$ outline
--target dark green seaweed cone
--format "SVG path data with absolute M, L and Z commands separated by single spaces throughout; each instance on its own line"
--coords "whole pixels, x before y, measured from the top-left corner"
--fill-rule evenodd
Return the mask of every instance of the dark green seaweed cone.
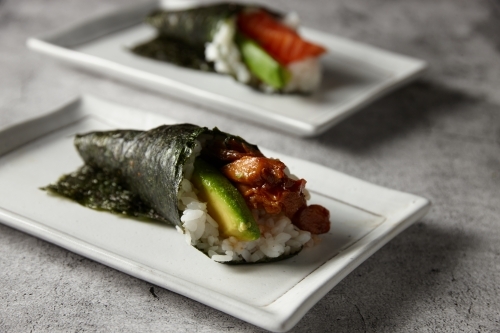
M 121 178 L 128 188 L 165 220 L 180 226 L 181 222 L 179 217 L 177 193 L 183 177 L 183 165 L 192 152 L 197 137 L 208 129 L 189 124 L 171 125 L 165 125 L 146 132 L 130 130 L 121 130 L 105 132 L 94 132 L 75 136 L 74 143 L 85 164 L 112 174 L 119 174 Z
M 51 184 L 43 189 L 66 197 L 90 208 L 109 211 L 135 217 L 144 217 L 166 222 L 181 226 L 177 195 L 183 176 L 183 168 L 195 145 L 196 140 L 200 134 L 207 133 L 221 142 L 234 140 L 242 143 L 251 149 L 258 150 L 257 146 L 251 145 L 241 138 L 219 131 L 216 127 L 212 130 L 190 124 L 180 124 L 176 125 L 164 125 L 149 131 L 121 130 L 77 134 L 73 143 L 85 164 L 82 168 L 70 174 L 62 176 L 56 184 Z
M 160 35 L 182 41 L 196 48 L 204 47 L 206 43 L 211 42 L 220 22 L 237 14 L 245 8 L 245 6 L 231 3 L 223 3 L 215 5 L 203 6 L 184 10 L 176 11 L 157 10 L 151 13 L 146 19 L 147 23 L 156 28 Z
M 159 35 L 151 40 L 135 46 L 130 50 L 135 54 L 152 59 L 171 63 L 180 66 L 193 69 L 214 72 L 213 64 L 205 60 L 204 49 L 202 48 L 197 48 L 176 39 Z

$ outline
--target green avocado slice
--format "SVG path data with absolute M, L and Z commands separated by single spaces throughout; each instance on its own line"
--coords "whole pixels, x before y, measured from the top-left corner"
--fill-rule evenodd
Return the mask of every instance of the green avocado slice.
M 263 82 L 276 89 L 281 89 L 286 85 L 290 77 L 290 72 L 273 58 L 255 41 L 241 35 L 237 35 L 236 41 L 244 61 L 250 72 Z
M 257 240 L 260 236 L 260 230 L 253 216 L 244 199 L 235 187 L 231 183 L 221 172 L 201 158 L 195 159 L 193 176 L 191 180 L 199 192 L 198 195 L 201 201 L 207 202 L 207 211 L 219 224 L 219 230 L 221 234 L 227 237 L 233 236 L 239 240 L 246 241 Z

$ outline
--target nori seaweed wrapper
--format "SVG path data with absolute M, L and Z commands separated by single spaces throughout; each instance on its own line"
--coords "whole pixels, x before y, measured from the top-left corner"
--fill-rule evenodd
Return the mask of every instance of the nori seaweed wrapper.
M 214 72 L 213 64 L 205 60 L 204 49 L 202 48 L 196 48 L 180 40 L 159 35 L 158 36 L 147 42 L 135 46 L 130 50 L 134 53 L 138 55 L 156 60 L 172 63 L 176 65 L 188 68 L 210 72 Z
M 95 132 L 76 136 L 74 143 L 85 164 L 112 173 L 119 173 L 131 190 L 150 206 L 161 216 L 172 223 L 181 226 L 177 195 L 178 190 L 183 177 L 183 166 L 186 160 L 191 154 L 194 147 L 196 138 L 202 133 L 209 129 L 187 124 L 172 126 L 162 126 L 146 132 L 127 130 L 121 130 L 106 132 Z
M 245 8 L 241 5 L 228 3 L 218 4 L 177 11 L 156 10 L 147 16 L 145 21 L 158 31 L 158 35 L 154 38 L 131 48 L 132 52 L 138 55 L 156 60 L 168 62 L 180 66 L 198 70 L 214 72 L 213 64 L 205 59 L 205 44 L 212 41 L 221 21 L 228 19 L 235 15 Z
M 153 12 L 146 18 L 146 22 L 158 30 L 160 35 L 182 41 L 196 48 L 204 47 L 206 43 L 211 42 L 220 22 L 237 14 L 248 6 L 230 3 L 222 3 L 214 5 L 198 7 L 184 10 L 176 11 L 157 10 Z
M 178 209 L 177 193 L 184 177 L 183 168 L 195 145 L 195 141 L 201 133 L 205 133 L 225 138 L 234 138 L 256 149 L 257 147 L 246 142 L 241 138 L 219 131 L 216 127 L 212 130 L 190 124 L 180 124 L 176 125 L 164 125 L 149 131 L 120 130 L 82 134 L 76 135 L 74 142 L 76 148 L 86 165 L 73 173 L 61 177 L 57 183 L 46 186 L 46 190 L 69 198 L 91 208 L 110 211 L 134 217 L 145 217 L 182 226 L 180 219 L 181 213 Z
M 167 219 L 160 215 L 140 198 L 137 194 L 130 190 L 128 185 L 118 172 L 107 172 L 101 169 L 92 167 L 88 165 L 84 165 L 77 170 L 69 174 L 63 175 L 56 184 L 51 184 L 42 189 L 58 194 L 73 200 L 87 207 L 98 210 L 108 211 L 133 217 L 145 220 L 155 220 L 170 223 Z

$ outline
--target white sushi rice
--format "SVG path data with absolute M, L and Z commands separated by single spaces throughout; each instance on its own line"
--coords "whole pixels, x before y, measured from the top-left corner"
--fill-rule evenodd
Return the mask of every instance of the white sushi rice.
M 301 230 L 294 226 L 289 218 L 281 214 L 272 216 L 261 210 L 256 210 L 252 212 L 259 226 L 261 237 L 253 241 L 239 241 L 235 237 L 223 238 L 219 233 L 218 224 L 207 212 L 207 204 L 199 201 L 196 194 L 196 190 L 189 179 L 192 174 L 194 159 L 201 153 L 201 143 L 198 141 L 184 168 L 184 174 L 186 178 L 182 180 L 178 195 L 179 201 L 179 208 L 182 212 L 181 220 L 183 228 L 177 227 L 177 231 L 184 234 L 186 242 L 202 251 L 215 261 L 220 262 L 236 261 L 255 262 L 265 259 L 270 259 L 295 253 L 305 246 L 313 246 L 318 240 L 309 232 Z
M 248 83 L 251 78 L 251 74 L 243 61 L 238 48 L 234 40 L 236 32 L 236 27 L 235 18 L 231 18 L 220 22 L 212 42 L 205 45 L 205 57 L 207 61 L 213 62 L 215 71 L 222 74 L 228 74 L 233 76 L 239 81 L 243 83 Z M 290 80 L 283 89 L 284 92 L 300 92 L 309 93 L 317 89 L 321 81 L 321 65 L 317 58 L 308 58 L 303 60 L 291 63 L 286 67 L 291 75 Z M 300 22 L 298 15 L 294 12 L 289 12 L 281 21 L 291 28 L 296 30 Z M 270 93 L 274 93 L 276 89 L 262 82 L 260 87 L 263 92 Z
M 245 64 L 243 62 L 238 48 L 234 41 L 234 39 L 236 32 L 235 19 L 230 19 L 220 22 L 216 32 L 211 43 L 207 43 L 205 46 L 205 56 L 206 60 L 214 62 L 214 70 L 219 73 L 232 75 L 239 81 L 243 83 L 247 83 L 250 81 L 251 75 Z

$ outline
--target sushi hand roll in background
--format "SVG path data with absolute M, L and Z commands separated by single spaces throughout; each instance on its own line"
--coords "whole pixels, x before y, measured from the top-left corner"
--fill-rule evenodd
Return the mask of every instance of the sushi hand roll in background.
M 220 131 L 216 128 L 212 130 L 189 124 L 160 126 L 149 131 L 121 130 L 102 132 L 93 132 L 76 136 L 74 143 L 85 165 L 73 173 L 62 176 L 58 182 L 43 188 L 49 192 L 69 198 L 87 207 L 135 217 L 152 219 L 174 224 L 179 232 L 183 234 L 187 242 L 215 261 L 234 264 L 265 262 L 285 259 L 300 252 L 304 246 L 313 246 L 319 239 L 316 235 L 328 232 L 330 228 L 329 213 L 323 206 L 306 204 L 305 180 L 291 175 L 282 161 L 265 157 L 257 147 L 240 138 Z
M 223 3 L 183 10 L 158 10 L 147 16 L 146 21 L 158 31 L 158 35 L 152 40 L 134 47 L 132 51 L 139 55 L 176 64 L 185 67 L 231 75 L 238 81 L 265 92 L 295 93 L 309 93 L 317 89 L 321 80 L 321 66 L 318 58 L 326 51 L 323 47 L 304 40 L 297 31 L 299 21 L 295 12 L 285 16 L 259 6 Z

